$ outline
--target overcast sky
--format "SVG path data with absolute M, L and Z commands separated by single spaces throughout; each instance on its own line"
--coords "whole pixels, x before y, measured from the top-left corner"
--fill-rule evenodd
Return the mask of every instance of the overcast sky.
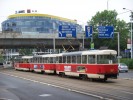
M 96 12 L 105 10 L 106 8 L 107 10 L 107 1 L 108 3 L 108 9 L 111 10 L 115 10 L 119 13 L 125 12 L 126 11 L 122 9 L 124 8 L 128 8 L 127 9 L 133 10 L 133 0 L 0 0 L 0 23 L 6 19 L 8 15 L 14 14 L 16 10 L 24 10 L 28 9 L 37 10 L 39 14 L 40 13 L 54 15 L 71 19 L 75 19 L 80 23 L 84 24 L 89 20 L 96 14 Z M 125 20 L 127 22 L 131 21 L 130 20 L 130 12 L 129 12 L 122 14 L 118 15 L 118 18 Z

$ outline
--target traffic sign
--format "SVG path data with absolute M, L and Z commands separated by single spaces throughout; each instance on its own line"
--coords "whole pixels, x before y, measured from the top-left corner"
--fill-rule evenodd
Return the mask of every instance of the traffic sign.
M 72 25 L 60 25 L 59 28 L 59 37 L 75 37 L 76 39 L 76 26 Z
M 85 33 L 86 37 L 91 38 L 92 36 L 92 26 L 85 26 Z
M 99 36 L 98 34 L 99 38 L 113 38 L 114 36 L 114 27 L 112 26 L 98 26 L 98 30 Z

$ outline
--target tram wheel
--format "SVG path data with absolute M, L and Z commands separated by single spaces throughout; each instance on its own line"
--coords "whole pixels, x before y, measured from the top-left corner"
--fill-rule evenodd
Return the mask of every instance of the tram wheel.
M 88 79 L 87 75 L 82 75 L 80 76 L 82 80 L 87 80 Z
M 104 82 L 108 80 L 107 79 L 106 76 L 103 80 Z
M 61 77 L 65 77 L 65 73 L 61 73 Z

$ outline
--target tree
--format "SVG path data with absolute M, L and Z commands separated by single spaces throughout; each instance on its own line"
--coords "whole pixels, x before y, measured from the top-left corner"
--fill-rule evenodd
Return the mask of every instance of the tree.
M 93 26 L 93 31 L 96 32 L 97 32 L 97 27 L 100 26 L 114 26 L 114 30 L 115 32 L 119 32 L 120 34 L 120 49 L 123 50 L 126 48 L 127 39 L 129 31 L 127 30 L 129 30 L 125 21 L 117 19 L 117 16 L 118 14 L 115 10 L 111 11 L 105 10 L 101 12 L 97 12 L 95 16 L 94 15 L 90 21 L 88 21 L 88 24 Z M 93 37 L 93 39 L 95 44 L 95 48 L 97 48 L 97 49 L 101 47 L 102 46 L 107 46 L 108 48 L 117 50 L 117 34 L 114 34 L 114 38 L 110 39 L 102 39 L 98 38 L 98 34 L 94 34 Z
M 1 64 L 4 60 L 2 54 L 0 54 L 0 62 Z
M 32 55 L 32 49 L 19 49 L 19 53 L 22 55 Z

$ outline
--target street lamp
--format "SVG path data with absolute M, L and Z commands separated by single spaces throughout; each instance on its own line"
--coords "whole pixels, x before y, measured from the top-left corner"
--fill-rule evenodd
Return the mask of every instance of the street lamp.
M 109 10 L 109 0 L 107 0 L 107 10 Z
M 131 12 L 131 60 L 133 57 L 133 43 L 132 34 L 133 36 L 132 31 L 132 23 L 133 17 L 132 13 L 133 15 L 133 11 L 129 9 L 124 8 L 122 9 L 127 10 Z
M 107 11 L 108 9 L 108 1 L 110 0 L 107 0 Z

